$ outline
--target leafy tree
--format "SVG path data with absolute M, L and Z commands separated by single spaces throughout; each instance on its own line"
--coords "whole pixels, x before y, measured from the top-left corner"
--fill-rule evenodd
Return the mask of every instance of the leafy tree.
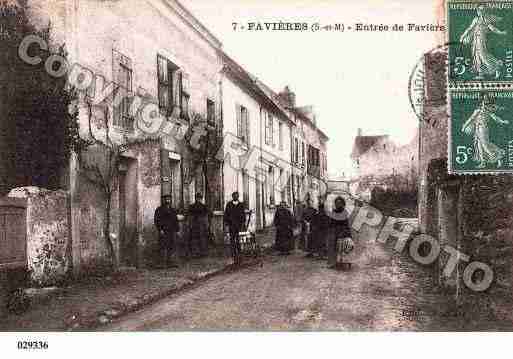
M 197 168 L 201 168 L 201 172 L 203 176 L 203 181 L 204 187 L 202 190 L 205 195 L 206 203 L 210 210 L 219 209 L 221 205 L 219 202 L 218 189 L 210 181 L 211 178 L 215 178 L 218 169 L 221 163 L 216 157 L 222 144 L 222 138 L 219 134 L 219 128 L 213 123 L 211 123 L 201 115 L 197 113 L 193 113 L 190 122 L 190 129 L 185 139 L 191 154 L 193 166 L 190 173 L 195 173 Z
M 14 187 L 31 185 L 55 189 L 62 187 L 63 169 L 66 169 L 71 151 L 77 150 L 84 145 L 78 134 L 78 112 L 69 110 L 76 98 L 75 92 L 67 87 L 65 77 L 55 78 L 46 73 L 44 63 L 51 53 L 30 47 L 30 55 L 39 55 L 42 60 L 41 64 L 36 66 L 25 63 L 18 55 L 18 48 L 24 38 L 29 35 L 39 36 L 49 44 L 49 48 L 58 48 L 52 42 L 50 24 L 43 29 L 37 29 L 30 19 L 28 12 L 27 0 L 19 0 L 17 4 L 0 0 L 0 112 L 0 144 L 3 159 L 0 163 L 0 187 L 0 194 Z M 65 57 L 64 45 L 57 49 L 59 54 Z

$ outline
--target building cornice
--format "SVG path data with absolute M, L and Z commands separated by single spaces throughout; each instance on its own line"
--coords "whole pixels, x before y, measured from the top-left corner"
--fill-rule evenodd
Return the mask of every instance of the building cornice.
M 147 0 L 154 3 L 159 3 L 163 4 L 179 17 L 214 48 L 219 49 L 222 47 L 222 42 L 214 35 L 209 31 L 207 27 L 202 24 L 186 7 L 176 0 Z

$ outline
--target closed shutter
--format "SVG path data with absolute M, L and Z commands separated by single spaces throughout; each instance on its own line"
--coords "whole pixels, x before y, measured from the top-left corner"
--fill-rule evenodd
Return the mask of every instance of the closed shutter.
M 169 103 L 169 79 L 168 64 L 167 59 L 159 55 L 157 57 L 158 88 L 159 108 L 164 111 L 166 111 Z
M 240 138 L 242 137 L 242 126 L 241 111 L 241 107 L 239 104 L 235 104 L 236 122 L 236 136 Z
M 172 82 L 173 80 L 172 89 L 172 96 L 171 113 L 174 117 L 178 117 L 180 112 L 179 112 L 181 108 L 180 104 L 182 99 L 182 71 L 180 70 L 176 70 L 173 74 Z
M 177 114 L 178 117 L 181 117 L 181 109 L 183 108 L 183 98 L 182 94 L 183 90 L 183 74 L 180 70 L 177 75 L 178 79 L 178 87 L 179 91 L 178 100 L 178 107 L 180 110 Z
M 246 142 L 249 147 L 250 143 L 250 123 L 249 112 L 246 108 L 245 114 L 245 118 L 244 122 L 245 130 Z

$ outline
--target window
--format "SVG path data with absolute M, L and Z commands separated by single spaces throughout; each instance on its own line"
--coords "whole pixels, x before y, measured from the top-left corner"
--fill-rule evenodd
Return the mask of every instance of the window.
M 270 146 L 274 146 L 273 133 L 273 119 L 272 115 L 268 114 L 267 113 L 267 117 L 265 129 L 265 143 Z
M 245 143 L 249 145 L 250 141 L 249 121 L 249 117 L 248 110 L 243 106 L 237 105 L 236 109 L 237 129 L 237 136 Z
M 320 150 L 310 145 L 308 145 L 307 171 L 309 175 L 317 177 L 320 177 L 322 173 L 321 162 L 321 155 Z
M 278 130 L 279 150 L 283 150 L 283 124 L 284 123 L 280 122 L 278 124 Z
M 118 125 L 124 129 L 133 130 L 133 123 L 132 119 L 130 115 L 130 98 L 125 95 L 122 100 L 120 106 L 120 116 Z M 128 94 L 132 92 L 132 70 L 125 66 L 120 63 L 120 89 L 126 93 L 124 94 Z
M 207 100 L 207 122 L 211 125 L 215 125 L 215 104 L 212 100 L 208 99 Z
M 299 162 L 299 157 L 298 159 L 299 153 L 299 142 L 298 138 L 295 138 L 294 141 L 294 146 L 293 154 L 294 156 L 293 161 L 296 166 Z
M 162 113 L 167 116 L 171 115 L 175 105 L 180 105 L 181 110 L 183 107 L 183 98 L 181 93 L 182 83 L 182 76 L 177 67 L 173 63 L 162 56 L 158 54 L 157 58 L 158 76 L 158 91 L 159 107 Z
M 190 96 L 186 92 L 182 92 L 181 107 L 181 117 L 186 120 L 189 121 L 189 108 Z
M 303 142 L 301 142 L 301 164 L 304 168 L 305 164 L 305 143 Z
M 114 112 L 113 124 L 118 127 L 124 130 L 133 131 L 134 127 L 134 123 L 130 108 L 131 106 L 133 86 L 133 76 L 131 59 L 115 50 L 113 52 L 113 72 L 117 88 L 115 96 L 115 103 L 113 108 Z

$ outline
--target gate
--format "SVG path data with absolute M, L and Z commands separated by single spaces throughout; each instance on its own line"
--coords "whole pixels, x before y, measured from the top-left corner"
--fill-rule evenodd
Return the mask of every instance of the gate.
M 26 199 L 5 197 L 0 199 L 0 270 L 22 267 L 26 267 L 27 263 L 26 236 Z

